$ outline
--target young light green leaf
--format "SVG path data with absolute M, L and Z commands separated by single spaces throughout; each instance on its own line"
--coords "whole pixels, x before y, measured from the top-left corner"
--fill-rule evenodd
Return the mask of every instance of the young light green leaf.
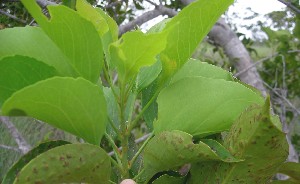
M 9 98 L 13 93 L 25 87 L 34 83 L 57 75 L 57 71 L 54 68 L 47 65 L 34 59 L 29 57 L 16 55 L 16 56 L 7 57 L 0 59 L 0 107 L 2 106 L 3 102 Z
M 162 60 L 163 66 L 163 71 L 165 76 L 167 77 L 171 75 L 182 66 L 189 59 L 200 42 L 204 38 L 221 15 L 228 7 L 229 5 L 233 3 L 233 0 L 211 0 L 207 1 L 199 0 L 200 1 L 195 1 L 181 11 L 173 18 L 167 23 L 164 29 L 167 29 L 175 25 L 177 25 L 169 34 L 166 48 L 160 55 Z
M 97 86 L 82 78 L 53 77 L 24 88 L 15 93 L 3 104 L 2 113 L 5 115 L 27 115 L 39 119 L 56 127 L 62 129 L 80 137 L 92 144 L 99 145 L 101 139 L 106 127 L 107 118 L 106 109 L 106 102 L 102 90 Z
M 20 158 L 10 169 L 6 174 L 3 179 L 2 184 L 12 184 L 20 170 L 26 165 L 33 159 L 39 155 L 49 150 L 50 149 L 67 144 L 71 144 L 69 142 L 61 140 L 59 140 L 55 141 L 45 142 L 40 144 L 36 147 L 31 150 Z
M 150 66 L 156 62 L 155 56 L 165 48 L 168 31 L 163 32 L 155 34 L 145 34 L 139 30 L 137 31 L 129 32 L 125 33 L 119 41 L 114 43 L 110 47 L 110 52 L 111 58 L 118 70 L 120 78 L 122 81 L 126 80 L 135 75 L 137 75 L 141 67 Z
M 27 164 L 18 174 L 17 178 L 15 179 L 14 184 L 35 183 L 51 184 L 56 183 L 99 183 L 107 184 L 109 180 L 110 176 L 111 169 L 111 165 L 109 157 L 105 151 L 98 146 L 87 144 L 69 144 L 61 146 L 52 149 L 40 155 Z
M 285 135 L 272 121 L 270 114 L 270 109 L 269 100 L 268 98 L 264 106 L 257 105 L 253 105 L 248 108 L 241 115 L 234 123 L 224 141 L 224 146 L 236 157 L 244 160 L 243 162 L 235 163 L 208 162 L 192 165 L 191 172 L 191 183 L 201 183 L 205 182 L 210 183 L 214 183 L 218 182 L 223 184 L 228 183 L 267 183 L 270 179 L 277 171 L 279 166 L 284 163 L 288 155 L 288 146 Z
M 99 12 L 86 1 L 84 0 L 77 0 L 76 3 L 76 9 L 79 15 L 80 15 L 92 23 L 95 27 L 100 37 L 102 37 L 109 29 L 107 24 L 105 18 L 102 17 Z
M 188 77 L 180 80 L 163 89 L 158 97 L 158 120 L 154 124 L 154 130 L 156 134 L 163 131 L 176 130 L 180 130 L 191 134 L 194 136 L 204 136 L 224 131 L 229 129 L 234 121 L 245 109 L 247 107 L 254 103 L 263 104 L 263 98 L 244 86 L 240 84 L 230 81 L 226 81 L 222 79 L 213 79 L 201 77 Z
M 86 79 L 87 79 L 94 83 L 98 82 L 103 60 L 103 52 L 101 40 L 93 24 L 82 17 L 75 11 L 65 6 L 48 6 L 49 13 L 51 17 L 50 21 L 42 13 L 40 7 L 36 4 L 35 0 L 22 0 L 22 2 L 27 9 L 45 32 L 54 43 L 59 47 L 66 57 L 68 57 L 70 63 L 79 75 Z
M 187 63 L 173 76 L 171 82 L 169 83 L 173 83 L 183 78 L 190 77 L 198 77 L 196 76 L 202 77 L 216 79 L 222 79 L 228 81 L 232 81 L 234 80 L 232 74 L 229 72 L 219 67 L 197 60 L 193 59 L 189 59 Z
M 212 143 L 214 146 L 213 148 L 206 144 L 200 141 L 198 144 L 194 144 L 192 140 L 192 136 L 187 133 L 179 131 L 172 131 L 170 132 L 162 132 L 158 134 L 151 140 L 149 142 L 145 148 L 144 153 L 144 161 L 145 171 L 150 179 L 155 173 L 172 169 L 183 165 L 187 163 L 192 163 L 206 161 L 216 161 L 233 162 L 237 162 L 242 161 L 234 158 L 225 148 L 215 141 Z M 210 141 L 213 142 L 213 140 Z
M 71 65 L 68 64 L 69 60 L 53 42 L 49 38 L 43 31 L 40 27 L 16 27 L 15 28 L 11 28 L 0 30 L 0 59 L 4 57 L 16 55 L 21 55 L 31 57 L 48 65 L 53 67 L 57 70 L 60 75 L 65 76 L 72 76 L 74 77 L 79 76 L 73 70 Z

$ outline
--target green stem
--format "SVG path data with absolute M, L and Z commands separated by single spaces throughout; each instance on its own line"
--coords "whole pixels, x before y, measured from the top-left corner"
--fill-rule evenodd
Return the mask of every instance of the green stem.
M 108 181 L 112 184 L 118 184 L 110 180 Z
M 110 118 L 108 116 L 108 119 L 109 123 L 114 130 L 118 137 L 120 136 L 120 132 L 118 128 L 117 130 L 117 128 Z
M 108 140 L 112 147 L 115 154 L 116 159 L 119 166 L 121 166 L 120 152 L 119 152 L 118 148 L 114 142 L 114 140 L 106 133 L 105 132 L 105 136 L 107 140 Z
M 129 126 L 128 130 L 131 131 L 136 125 L 144 113 L 154 101 L 157 97 L 160 91 L 161 90 L 157 90 L 157 91 L 148 102 L 138 115 L 129 125 Z
M 126 100 L 126 85 L 123 80 L 121 83 L 120 92 L 120 100 L 119 104 L 120 108 L 120 115 L 121 133 L 121 140 L 122 152 L 121 156 L 122 170 L 123 168 L 121 175 L 122 179 L 130 178 L 129 177 L 128 156 L 128 141 L 129 135 L 128 130 L 126 124 L 124 112 L 125 114 L 125 111 L 127 98 Z
M 109 84 L 114 96 L 116 100 L 118 100 L 118 96 L 113 87 L 113 86 L 110 75 L 109 76 L 107 65 L 105 61 L 105 65 L 103 71 L 104 71 L 104 75 L 106 79 Z
M 133 179 L 135 182 L 145 171 L 145 169 L 142 169 Z
M 134 156 L 131 160 L 130 163 L 130 169 L 140 154 L 144 149 L 147 144 L 151 139 L 153 135 L 153 131 L 150 135 L 145 141 Z

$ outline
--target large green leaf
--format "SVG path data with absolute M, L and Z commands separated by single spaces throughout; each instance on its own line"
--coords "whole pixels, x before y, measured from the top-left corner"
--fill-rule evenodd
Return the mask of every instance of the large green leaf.
M 10 169 L 6 174 L 3 179 L 2 184 L 12 184 L 20 170 L 33 159 L 39 155 L 49 150 L 50 149 L 55 148 L 55 147 L 67 144 L 71 144 L 69 142 L 58 140 L 59 141 L 55 141 L 45 142 L 40 144 L 36 147 L 31 150 L 20 158 Z
M 106 111 L 106 102 L 102 90 L 97 86 L 82 78 L 53 77 L 22 89 L 15 93 L 3 104 L 2 113 L 6 115 L 27 115 L 41 120 L 59 128 L 74 134 L 84 139 L 88 142 L 98 145 L 105 130 L 107 118 Z
M 35 0 L 22 0 L 22 2 L 41 27 L 49 37 L 61 50 L 68 58 L 70 63 L 74 68 L 79 75 L 95 83 L 98 81 L 103 61 L 103 53 L 101 40 L 99 36 L 97 31 L 92 23 L 82 17 L 75 11 L 65 6 L 48 6 L 48 8 L 51 18 L 49 21 L 46 16 L 44 16 L 40 8 L 36 3 Z
M 245 161 L 237 163 L 206 162 L 192 165 L 191 172 L 191 183 L 224 183 L 267 183 L 273 175 L 277 173 L 278 168 L 286 159 L 288 155 L 288 146 L 285 135 L 272 121 L 270 114 L 270 109 L 269 100 L 267 100 L 265 105 L 261 106 L 257 105 L 253 105 L 246 109 L 235 122 L 229 132 L 224 141 L 224 145 L 235 157 L 246 160 Z
M 150 66 L 156 62 L 155 56 L 165 48 L 166 44 L 167 37 L 168 31 L 165 31 L 160 33 L 146 34 L 138 30 L 138 31 L 129 32 L 125 33 L 119 41 L 114 43 L 110 47 L 110 53 L 112 61 L 117 67 L 120 76 L 120 80 L 124 81 L 135 75 L 137 75 L 141 67 Z
M 13 184 L 36 183 L 50 184 L 57 183 L 108 183 L 110 176 L 111 169 L 111 165 L 109 157 L 105 151 L 98 146 L 87 144 L 69 144 L 54 148 L 40 155 L 34 159 L 21 170 L 18 175 Z
M 201 77 L 188 77 L 180 80 L 163 89 L 158 97 L 158 120 L 154 124 L 154 130 L 156 134 L 166 130 L 180 130 L 191 134 L 195 136 L 204 136 L 227 130 L 229 129 L 234 121 L 246 107 L 254 103 L 263 104 L 263 98 L 241 84 L 230 81 L 226 81 L 222 79 L 213 79 Z
M 35 27 L 17 27 L 15 28 L 11 28 L 0 30 L 0 58 L 16 55 L 21 55 L 25 56 L 32 57 L 50 66 L 52 66 L 58 71 L 60 75 L 67 76 L 77 76 L 69 64 L 69 60 L 53 42 L 48 37 L 42 30 L 41 28 Z
M 214 160 L 228 162 L 237 162 L 242 161 L 235 158 L 223 147 L 217 142 L 213 140 L 208 140 L 212 146 L 210 146 L 200 141 L 198 144 L 194 144 L 191 135 L 187 133 L 179 131 L 172 131 L 170 132 L 163 132 L 157 135 L 149 142 L 145 148 L 144 153 L 144 164 L 147 175 L 151 178 L 155 173 L 168 170 L 175 169 L 187 163 L 192 163 L 206 161 L 212 161 Z
M 36 60 L 36 59 L 24 56 L 20 56 L 16 55 L 18 56 L 13 56 L 0 59 L 0 108 L 5 100 L 11 96 L 15 92 L 22 88 L 41 80 L 55 76 L 57 72 L 54 68 Z
M 204 38 L 221 15 L 228 7 L 234 0 L 211 0 L 207 1 L 199 0 L 192 3 L 181 11 L 173 18 L 167 23 L 164 29 L 168 29 L 173 26 L 176 26 L 171 31 L 168 36 L 168 40 L 166 48 L 161 54 L 161 58 L 163 62 L 163 67 L 164 75 L 169 76 L 171 75 L 185 63 L 189 59 L 200 42 Z
M 187 63 L 174 75 L 171 81 L 171 83 L 173 83 L 183 78 L 190 77 L 198 77 L 196 76 L 202 77 L 216 79 L 223 79 L 227 81 L 232 81 L 234 80 L 232 74 L 229 72 L 221 68 L 204 62 L 200 62 L 199 60 L 191 59 L 189 59 Z

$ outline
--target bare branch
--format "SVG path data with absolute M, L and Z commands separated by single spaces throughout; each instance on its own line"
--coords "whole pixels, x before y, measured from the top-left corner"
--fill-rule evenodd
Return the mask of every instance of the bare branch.
M 22 151 L 18 148 L 5 145 L 0 144 L 0 148 L 11 150 L 18 152 L 20 152 Z
M 14 126 L 12 122 L 10 122 L 8 117 L 0 116 L 0 120 L 8 129 L 11 135 L 14 139 L 18 145 L 19 148 L 23 154 L 27 153 L 31 148 L 31 147 L 22 136 L 15 126 Z
M 300 14 L 300 9 L 299 9 L 293 5 L 292 4 L 291 2 L 287 2 L 283 0 L 277 0 L 280 2 L 284 4 L 289 8 L 295 12 L 295 13 Z
M 133 20 L 126 24 L 119 27 L 119 35 L 121 35 L 128 31 L 132 29 L 136 26 L 138 25 L 139 26 L 146 22 L 155 18 L 159 16 L 160 14 L 161 16 L 161 12 L 159 10 L 156 9 L 146 12 L 137 18 Z
M 136 26 L 138 25 L 139 26 L 161 15 L 167 15 L 171 17 L 175 16 L 177 13 L 178 12 L 170 8 L 168 8 L 162 5 L 157 5 L 153 10 L 146 12 L 140 16 L 136 18 L 128 23 L 119 27 L 119 35 L 121 35 L 128 31 L 132 29 Z
M 18 18 L 19 17 L 17 17 L 6 12 L 2 10 L 0 10 L 0 13 L 12 19 L 16 20 L 16 21 L 21 23 L 26 24 L 26 21 Z

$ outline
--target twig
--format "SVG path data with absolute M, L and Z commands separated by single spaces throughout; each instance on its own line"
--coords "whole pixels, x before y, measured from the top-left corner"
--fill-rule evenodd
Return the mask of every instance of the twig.
M 151 138 L 153 134 L 153 132 L 152 132 L 143 144 L 136 153 L 133 157 L 130 162 L 130 169 L 132 167 L 134 163 L 141 153 L 145 147 L 151 139 Z
M 275 57 L 279 56 L 281 54 L 277 52 L 276 53 L 272 55 L 262 59 L 258 61 L 257 61 L 251 65 L 241 71 L 240 71 L 233 76 L 238 77 L 249 70 L 250 69 L 259 64 L 263 62 L 267 61 L 272 58 Z M 287 53 L 294 53 L 299 52 L 300 54 L 300 50 L 289 50 L 291 51 L 287 51 Z
M 151 133 L 150 133 L 148 134 L 147 134 L 135 140 L 135 143 L 138 144 L 144 141 L 150 136 L 151 136 Z M 114 155 L 114 154 L 113 150 L 111 153 L 110 151 L 108 155 L 110 156 Z M 121 151 L 122 149 L 122 147 L 120 147 L 117 149 Z
M 289 8 L 293 10 L 295 13 L 300 14 L 300 9 L 299 9 L 293 5 L 292 4 L 291 2 L 287 2 L 283 0 L 277 0 L 280 2 L 284 4 Z
M 2 10 L 0 10 L 0 13 L 8 17 L 17 21 L 18 22 L 23 23 L 21 24 L 26 24 L 27 22 L 26 21 L 19 18 L 6 12 Z
M 275 90 L 269 85 L 265 82 L 263 81 L 262 81 L 264 85 L 268 87 L 270 90 L 271 88 L 271 91 L 279 97 L 283 99 L 299 116 L 300 114 L 300 110 L 297 109 L 288 99 L 284 97 Z
M 15 152 L 20 152 L 22 151 L 18 148 L 5 145 L 0 144 L 0 147 L 5 149 L 17 151 Z
M 20 151 L 24 154 L 28 152 L 31 148 L 31 147 L 22 136 L 17 129 L 13 124 L 14 123 L 10 122 L 8 117 L 0 116 L 0 121 L 4 124 L 5 124 L 9 131 L 11 135 L 14 139 L 18 145 Z

